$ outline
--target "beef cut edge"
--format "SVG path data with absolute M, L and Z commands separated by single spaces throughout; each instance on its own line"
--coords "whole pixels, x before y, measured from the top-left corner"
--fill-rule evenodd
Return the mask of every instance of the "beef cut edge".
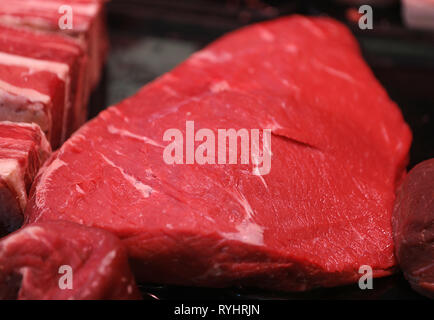
M 375 278 L 391 274 L 396 264 L 391 229 L 391 215 L 396 187 L 404 175 L 411 141 L 411 133 L 400 112 L 362 59 L 357 42 L 346 27 L 332 19 L 291 16 L 250 26 L 227 35 L 195 54 L 171 72 L 150 83 L 132 97 L 108 109 L 84 126 L 53 155 L 40 172 L 33 187 L 26 213 L 26 223 L 57 219 L 76 222 L 109 230 L 122 239 L 134 264 L 134 272 L 140 281 L 186 285 L 221 287 L 242 285 L 277 290 L 305 290 L 320 286 L 334 286 L 356 282 L 360 278 L 359 269 L 362 265 L 371 265 Z M 271 171 L 267 176 L 252 175 L 253 164 L 223 165 L 168 165 L 163 160 L 163 134 L 167 129 L 176 128 L 185 133 L 185 121 L 194 121 L 195 129 L 271 129 Z

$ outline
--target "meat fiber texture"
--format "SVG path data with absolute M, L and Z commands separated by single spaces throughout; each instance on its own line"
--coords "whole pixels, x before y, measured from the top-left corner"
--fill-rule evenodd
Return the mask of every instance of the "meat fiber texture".
M 89 71 L 88 86 L 93 89 L 99 81 L 103 65 L 105 62 L 108 45 L 108 39 L 105 21 L 105 1 L 96 0 L 9 0 L 0 2 L 0 23 L 5 25 L 16 26 L 33 30 L 38 30 L 50 33 L 57 33 L 72 39 L 82 46 L 88 56 L 89 64 Z M 67 13 L 65 5 L 72 9 L 72 28 L 61 28 L 60 25 L 69 22 L 65 19 Z
M 37 177 L 26 213 L 27 223 L 53 219 L 68 220 L 109 230 L 118 235 L 128 247 L 138 279 L 149 282 L 218 287 L 240 285 L 280 290 L 304 290 L 320 286 L 333 286 L 355 282 L 360 278 L 359 269 L 362 265 L 371 265 L 375 278 L 391 274 L 396 264 L 393 252 L 391 217 L 395 187 L 405 173 L 411 133 L 400 112 L 363 61 L 357 43 L 347 28 L 332 19 L 292 16 L 251 26 L 229 34 L 194 55 L 174 70 L 141 89 L 136 95 L 105 111 L 83 127 L 54 154 Z M 163 160 L 164 147 L 163 134 L 167 129 L 178 128 L 185 136 L 186 120 L 194 121 L 195 129 L 271 129 L 271 171 L 266 175 L 251 174 L 258 168 L 257 158 L 246 164 L 193 164 L 166 164 Z
M 86 109 L 89 89 L 86 83 L 87 56 L 79 45 L 70 39 L 54 34 L 47 35 L 42 33 L 0 26 L 0 119 L 21 122 L 37 123 L 47 135 L 54 148 L 58 147 L 74 131 L 83 123 L 87 115 Z
M 19 227 L 23 221 L 23 213 L 25 209 L 27 201 L 27 195 L 34 178 L 38 170 L 51 152 L 50 146 L 44 135 L 40 129 L 36 124 L 22 124 L 7 122 L 0 122 L 0 236 L 12 231 Z
M 392 219 L 394 235 L 396 256 L 403 272 L 413 288 L 422 294 L 434 299 L 434 159 L 430 159 L 419 164 L 411 170 L 399 190 L 395 205 Z
M 126 251 L 119 239 L 106 231 L 87 227 L 64 221 L 53 221 L 28 226 L 8 236 L 0 241 L 0 299 L 41 300 L 53 300 L 140 299 L 140 295 L 128 264 L 128 259 Z

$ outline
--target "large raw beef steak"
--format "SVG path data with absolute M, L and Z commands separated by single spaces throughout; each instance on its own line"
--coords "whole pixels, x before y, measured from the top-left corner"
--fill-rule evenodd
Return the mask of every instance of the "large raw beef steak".
M 362 59 L 357 42 L 345 27 L 331 19 L 293 16 L 251 26 L 229 34 L 194 55 L 174 70 L 146 86 L 136 95 L 105 111 L 82 128 L 53 155 L 37 178 L 26 213 L 26 223 L 55 219 L 68 220 L 109 230 L 118 235 L 127 246 L 138 280 L 186 285 L 217 286 L 243 285 L 283 290 L 304 290 L 319 286 L 333 286 L 358 281 L 360 266 L 372 266 L 374 277 L 391 274 L 395 265 L 391 225 L 391 215 L 396 187 L 404 175 L 411 138 L 411 133 L 400 112 Z M 250 158 L 238 149 L 235 159 L 220 162 L 213 158 L 231 149 L 229 138 L 216 148 L 218 129 L 238 129 L 241 137 L 251 132 Z M 187 150 L 179 158 L 178 148 Z M 266 138 L 271 130 L 271 144 Z

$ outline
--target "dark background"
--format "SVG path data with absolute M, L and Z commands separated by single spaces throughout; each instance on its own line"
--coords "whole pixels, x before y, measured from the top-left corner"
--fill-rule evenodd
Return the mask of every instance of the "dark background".
M 140 87 L 171 69 L 195 52 L 225 33 L 248 24 L 294 13 L 331 16 L 347 24 L 359 41 L 366 60 L 393 100 L 397 102 L 414 135 L 409 168 L 421 161 L 434 157 L 434 32 L 409 30 L 402 24 L 400 3 L 384 8 L 374 8 L 374 30 L 360 30 L 356 21 L 351 18 L 351 7 L 339 5 L 334 1 L 222 0 L 112 0 L 108 5 L 108 19 L 111 44 L 109 59 L 102 84 L 92 99 L 90 117 L 94 116 L 106 106 L 114 104 L 136 92 Z M 314 290 L 309 292 L 293 294 L 266 292 L 242 288 L 220 289 L 189 288 L 152 285 L 141 285 L 145 298 L 156 299 L 245 299 L 249 298 L 260 299 L 416 299 L 423 298 L 412 291 L 402 275 L 374 280 L 374 290 L 361 290 L 356 286 Z

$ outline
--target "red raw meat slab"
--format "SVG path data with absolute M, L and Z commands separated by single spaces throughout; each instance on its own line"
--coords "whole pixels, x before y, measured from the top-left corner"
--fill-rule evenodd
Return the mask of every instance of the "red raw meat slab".
M 356 40 L 344 26 L 331 19 L 294 16 L 250 26 L 229 34 L 194 55 L 175 69 L 146 86 L 134 96 L 105 111 L 78 131 L 46 164 L 36 179 L 26 213 L 26 223 L 56 219 L 72 221 L 109 230 L 118 235 L 127 246 L 138 278 L 142 281 L 217 287 L 241 285 L 280 290 L 305 290 L 320 286 L 333 286 L 357 282 L 361 265 L 371 265 L 375 278 L 391 274 L 396 264 L 392 239 L 391 218 L 395 189 L 405 174 L 411 134 L 396 104 L 392 102 L 363 60 Z M 271 173 L 263 176 L 252 175 L 253 165 L 167 165 L 163 160 L 163 134 L 167 129 L 176 128 L 185 133 L 186 120 L 194 121 L 196 129 L 208 128 L 216 132 L 220 128 L 272 129 Z

